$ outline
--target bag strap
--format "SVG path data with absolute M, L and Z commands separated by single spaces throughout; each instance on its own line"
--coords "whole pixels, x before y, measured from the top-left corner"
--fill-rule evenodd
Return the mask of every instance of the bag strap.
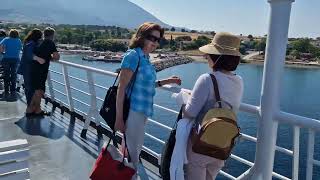
M 131 160 L 131 158 L 129 150 L 127 145 L 126 136 L 124 132 L 123 136 L 124 135 L 125 149 L 126 151 L 127 149 L 128 158 L 128 162 L 132 161 Z M 122 162 L 124 163 L 125 153 L 124 153 Z
M 178 115 L 174 125 L 173 128 L 174 129 L 176 129 L 178 121 L 181 119 L 182 119 L 183 109 L 184 109 L 184 105 L 181 106 L 181 107 Z
M 131 78 L 129 86 L 130 88 L 130 92 L 129 99 L 131 96 L 133 87 L 136 80 L 136 76 L 138 71 L 138 69 L 140 65 L 140 55 L 138 55 L 139 57 L 138 64 L 136 69 L 132 77 Z
M 118 146 L 115 140 L 116 136 L 116 131 L 113 131 L 112 133 L 112 137 L 109 138 L 107 145 L 105 148 L 105 151 L 103 153 L 104 156 L 107 152 L 107 149 L 109 146 L 111 142 L 111 139 L 114 143 L 114 147 L 115 145 L 118 149 Z
M 139 58 L 137 68 L 136 68 L 134 73 L 130 81 L 130 85 L 132 80 L 134 77 L 134 82 L 135 80 L 138 69 L 140 65 L 140 55 Z M 116 83 L 120 74 L 121 70 L 117 73 L 117 75 L 113 84 L 114 87 Z
M 213 84 L 214 90 L 214 95 L 216 99 L 217 103 L 218 101 L 219 107 L 219 108 L 223 108 L 222 107 L 221 99 L 219 91 L 218 84 L 216 77 L 212 74 L 210 74 Z

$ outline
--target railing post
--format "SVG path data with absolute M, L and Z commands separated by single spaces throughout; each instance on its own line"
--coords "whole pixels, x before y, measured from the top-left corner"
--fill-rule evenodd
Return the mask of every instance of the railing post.
M 257 141 L 255 161 L 254 165 L 244 177 L 243 179 L 260 180 L 271 180 L 273 169 L 277 134 L 278 122 L 274 120 L 275 114 L 280 111 L 279 108 L 279 100 L 280 82 L 284 66 L 284 64 L 288 39 L 288 31 L 292 0 L 267 0 L 270 4 L 270 13 L 269 26 L 264 67 L 262 88 L 261 92 L 260 107 L 261 105 L 260 119 L 257 130 Z
M 298 180 L 299 176 L 299 150 L 300 142 L 299 144 L 300 136 L 300 127 L 296 126 L 294 126 L 293 131 L 294 129 L 293 140 L 293 158 L 292 175 L 292 180 Z
M 314 144 L 315 132 L 313 130 L 309 130 L 308 144 L 307 157 L 307 163 L 306 176 L 306 180 L 312 180 L 313 174 L 313 169 L 314 153 Z
M 64 78 L 65 86 L 65 90 L 67 95 L 67 99 L 70 111 L 73 112 L 74 112 L 74 105 L 71 92 L 70 81 L 68 74 L 68 70 L 66 65 L 61 65 L 63 66 L 62 71 Z
M 93 117 L 95 118 L 95 121 L 97 129 L 98 135 L 101 135 L 99 131 L 100 127 L 100 122 L 98 119 L 97 101 L 96 96 L 96 91 L 95 91 L 93 75 L 91 71 L 87 71 L 87 77 L 89 89 L 90 95 L 91 93 L 90 100 L 90 106 L 88 114 L 86 117 L 84 127 L 81 134 L 81 137 L 86 137 L 86 134 L 87 130 L 89 127 L 91 120 L 93 120 L 92 116 Z
M 52 101 L 55 101 L 55 98 L 54 91 L 52 82 L 51 73 L 49 70 L 47 77 L 48 88 L 49 88 L 50 97 Z

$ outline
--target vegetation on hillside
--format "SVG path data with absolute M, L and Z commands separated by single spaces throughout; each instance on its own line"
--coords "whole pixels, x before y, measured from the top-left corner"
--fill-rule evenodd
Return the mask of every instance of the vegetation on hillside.
M 23 39 L 29 31 L 35 28 L 43 29 L 48 26 L 53 27 L 56 31 L 56 42 L 62 44 L 74 44 L 88 46 L 95 50 L 102 51 L 126 51 L 128 44 L 124 42 L 131 38 L 134 31 L 129 29 L 112 26 L 84 25 L 61 25 L 39 24 L 18 24 L 8 23 L 6 24 L 0 24 L 0 29 L 4 29 L 8 31 L 13 28 L 17 29 L 20 33 L 20 38 Z M 160 48 L 169 49 L 173 51 L 181 50 L 188 51 L 196 50 L 203 45 L 208 44 L 215 35 L 215 31 L 201 32 L 192 29 L 189 33 L 187 29 L 182 29 L 178 32 L 174 27 L 166 30 L 164 38 L 160 43 Z M 318 39 L 318 46 L 315 45 L 314 40 L 306 38 L 293 38 L 289 39 L 287 51 L 288 59 L 320 60 L 320 49 L 319 45 L 320 41 L 320 36 Z M 240 52 L 245 55 L 249 50 L 254 51 L 260 51 L 263 55 L 266 47 L 266 36 L 262 38 L 256 38 L 251 35 L 247 35 L 246 40 L 242 40 L 240 47 Z M 119 39 L 127 39 L 124 41 Z
M 49 26 L 54 28 L 56 31 L 55 42 L 63 44 L 75 44 L 89 46 L 94 49 L 108 50 L 113 51 L 118 50 L 124 50 L 125 44 L 121 42 L 113 41 L 111 39 L 130 39 L 134 32 L 128 29 L 114 26 L 109 26 L 87 25 L 61 25 L 39 24 L 0 24 L 0 29 L 4 29 L 8 31 L 13 28 L 18 29 L 20 33 L 20 38 L 23 40 L 27 33 L 33 29 L 37 28 L 42 30 Z

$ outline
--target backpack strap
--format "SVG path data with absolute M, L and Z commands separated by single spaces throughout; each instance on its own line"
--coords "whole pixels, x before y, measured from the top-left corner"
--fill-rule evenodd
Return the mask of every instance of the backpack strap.
M 222 108 L 222 105 L 219 91 L 218 84 L 218 83 L 215 76 L 212 74 L 210 74 L 213 84 L 214 89 L 214 93 L 217 103 L 218 101 L 219 107 L 220 108 Z

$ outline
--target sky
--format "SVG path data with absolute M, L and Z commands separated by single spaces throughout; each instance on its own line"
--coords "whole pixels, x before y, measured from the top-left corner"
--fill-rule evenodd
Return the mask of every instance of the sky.
M 257 36 L 267 35 L 270 5 L 267 0 L 129 0 L 146 10 L 165 23 L 173 26 L 184 27 L 197 30 L 224 31 L 230 32 L 236 34 L 242 34 L 246 35 L 251 34 Z M 320 37 L 320 0 L 296 0 L 292 5 L 289 34 L 289 37 Z

